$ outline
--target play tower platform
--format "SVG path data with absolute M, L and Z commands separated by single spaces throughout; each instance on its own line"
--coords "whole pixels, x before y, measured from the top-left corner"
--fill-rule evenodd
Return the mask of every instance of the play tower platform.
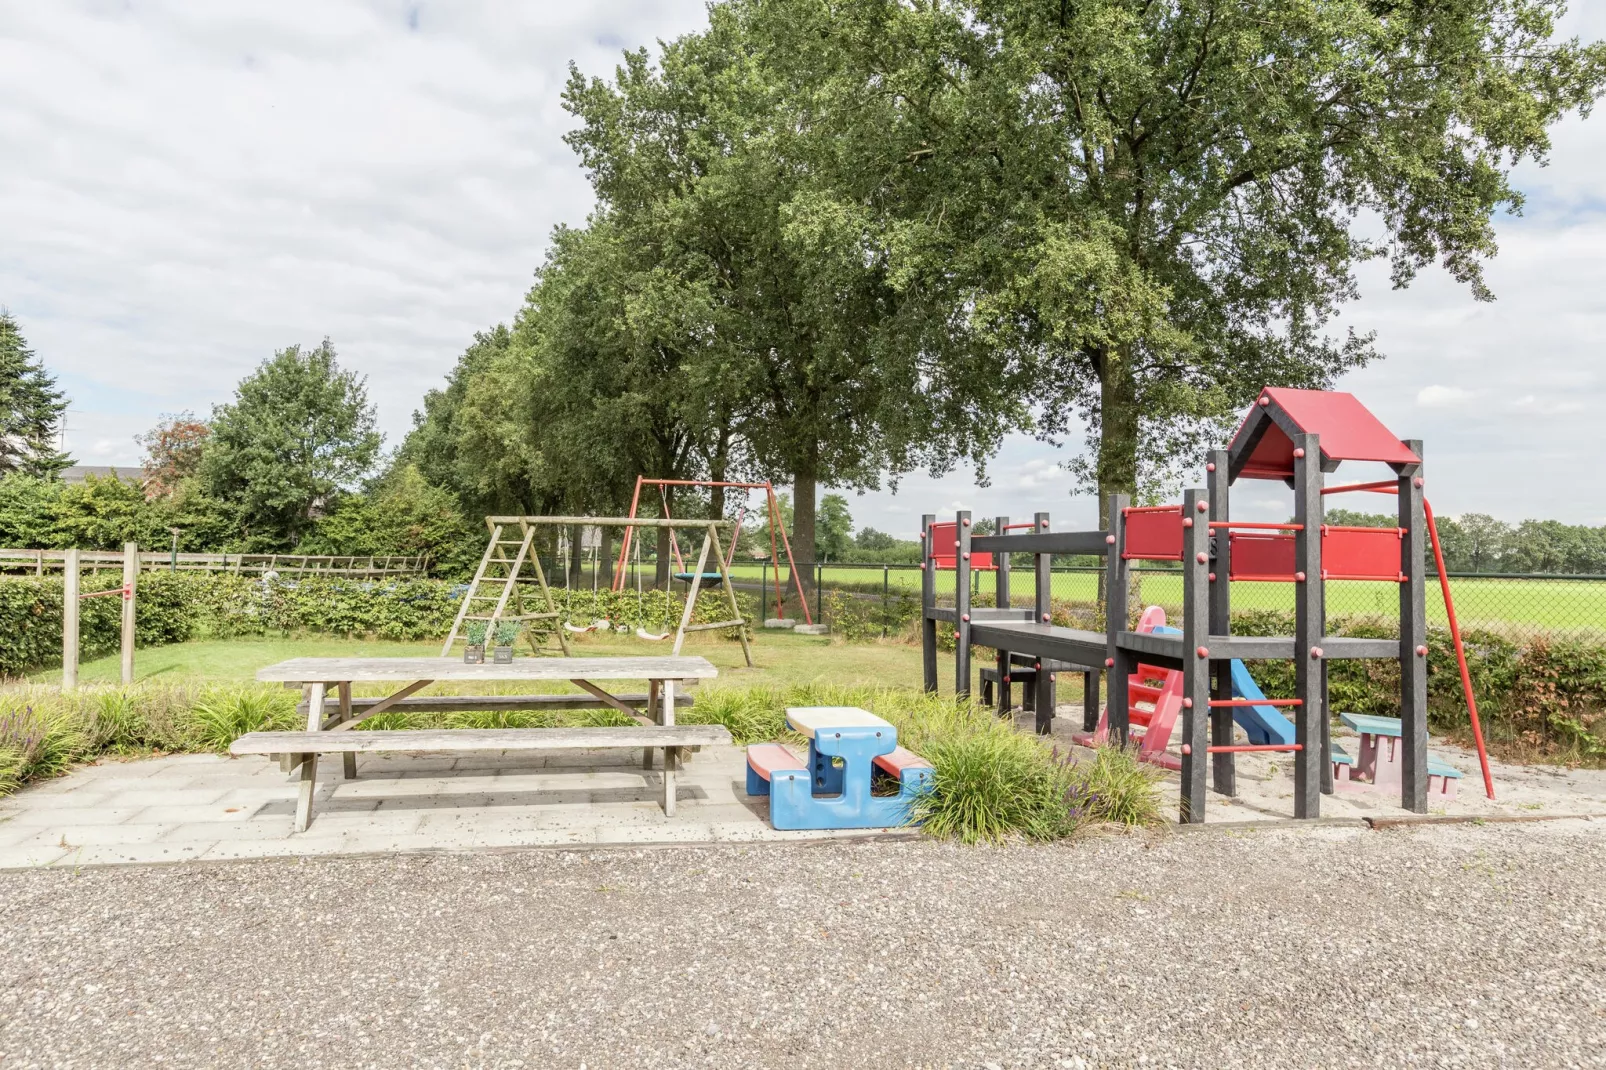
M 1349 393 L 1267 387 L 1262 391 L 1228 446 L 1206 456 L 1207 488 L 1188 490 L 1176 505 L 1133 507 L 1126 495 L 1111 495 L 1105 531 L 1053 532 L 1045 512 L 1023 525 L 998 517 L 994 535 L 974 535 L 970 514 L 961 511 L 952 523 L 952 550 L 934 515 L 923 518 L 923 643 L 925 687 L 937 689 L 937 628 L 950 629 L 955 643 L 956 692 L 970 694 L 974 647 L 991 648 L 1001 681 L 1018 665 L 1031 665 L 1039 732 L 1052 729 L 1054 673 L 1079 670 L 1088 676 L 1083 730 L 1092 731 L 1098 718 L 1098 674 L 1107 677 L 1107 726 L 1112 739 L 1125 743 L 1130 733 L 1128 679 L 1140 663 L 1182 672 L 1181 820 L 1203 821 L 1207 789 L 1233 796 L 1237 752 L 1288 751 L 1295 767 L 1294 817 L 1319 817 L 1321 795 L 1334 791 L 1326 665 L 1332 660 L 1390 658 L 1401 661 L 1400 793 L 1403 808 L 1425 813 L 1428 798 L 1424 511 L 1421 443 L 1399 439 Z M 1288 658 L 1295 666 L 1294 696 L 1263 701 L 1285 710 L 1295 724 L 1293 743 L 1234 744 L 1233 711 L 1250 700 L 1233 697 L 1232 662 Z M 1327 636 L 1323 585 L 1349 579 L 1398 584 L 1400 623 L 1397 640 Z M 1050 602 L 1051 560 L 1054 555 L 1103 555 L 1107 630 L 1098 632 L 1054 625 Z M 1183 600 L 1180 635 L 1133 631 L 1128 582 L 1133 561 L 1177 562 L 1181 569 Z M 1231 582 L 1287 582 L 1295 585 L 1295 634 L 1280 638 L 1231 634 Z M 1287 523 L 1232 520 L 1231 488 L 1243 479 L 1278 479 L 1294 489 L 1294 517 Z M 1391 493 L 1399 520 L 1395 527 L 1369 528 L 1325 525 L 1324 496 L 1350 491 Z M 1392 480 L 1326 487 L 1325 479 L 1346 461 L 1382 463 L 1393 471 Z M 1031 609 L 1012 606 L 1011 555 L 1032 554 L 1037 593 Z M 996 608 L 971 605 L 972 563 L 983 553 L 996 580 Z M 955 571 L 955 606 L 937 606 L 936 573 L 946 565 Z

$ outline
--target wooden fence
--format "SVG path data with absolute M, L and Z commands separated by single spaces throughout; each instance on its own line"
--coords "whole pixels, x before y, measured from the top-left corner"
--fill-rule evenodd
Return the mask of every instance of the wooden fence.
M 427 561 L 421 556 L 348 556 L 269 554 L 174 553 L 162 551 L 143 551 L 138 554 L 140 571 L 204 571 L 258 576 L 271 572 L 285 578 L 321 575 L 364 578 L 417 576 L 425 574 Z M 67 556 L 66 550 L 0 549 L 0 574 L 41 576 L 49 572 L 62 572 Z M 84 572 L 123 571 L 124 554 L 120 551 L 84 551 L 77 552 L 80 566 Z

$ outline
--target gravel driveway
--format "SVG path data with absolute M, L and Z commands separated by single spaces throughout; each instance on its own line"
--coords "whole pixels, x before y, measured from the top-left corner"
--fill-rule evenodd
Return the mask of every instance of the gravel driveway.
M 981 849 L 923 842 L 270 861 L 0 874 L 0 1066 L 525 1067 L 1097 1066 L 1306 1067 L 1394 1066 L 1547 1067 L 1606 1065 L 1606 821 L 1373 831 L 1333 828 L 1112 837 L 1063 846 Z

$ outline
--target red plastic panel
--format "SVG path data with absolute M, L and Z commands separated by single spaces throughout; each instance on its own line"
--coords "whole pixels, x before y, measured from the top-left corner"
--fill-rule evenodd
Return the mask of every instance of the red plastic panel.
M 1261 393 L 1286 414 L 1302 432 L 1319 434 L 1323 456 L 1330 460 L 1364 460 L 1398 464 L 1416 463 L 1420 460 L 1353 395 L 1346 392 L 1267 387 Z M 1253 478 L 1286 478 L 1293 470 L 1292 444 L 1286 434 L 1275 426 L 1268 428 L 1243 466 L 1242 475 Z M 1240 434 L 1249 421 L 1247 416 Z
M 1324 528 L 1322 548 L 1323 579 L 1400 581 L 1400 536 L 1397 529 Z M 1231 580 L 1291 582 L 1295 571 L 1294 534 L 1245 531 L 1230 533 Z
M 931 524 L 931 530 L 933 563 L 935 568 L 948 570 L 957 569 L 957 523 L 953 522 Z M 992 553 L 971 552 L 970 567 L 974 570 L 987 571 L 995 569 Z
M 1272 533 L 1253 531 L 1234 531 L 1229 534 L 1231 579 L 1245 581 L 1270 581 L 1293 582 L 1295 569 L 1294 533 Z
M 1353 579 L 1401 581 L 1401 536 L 1397 528 L 1333 528 L 1323 527 L 1322 561 L 1323 579 Z
M 1125 518 L 1125 542 L 1123 557 L 1129 559 L 1181 561 L 1183 546 L 1182 510 L 1179 505 L 1175 510 L 1130 512 Z

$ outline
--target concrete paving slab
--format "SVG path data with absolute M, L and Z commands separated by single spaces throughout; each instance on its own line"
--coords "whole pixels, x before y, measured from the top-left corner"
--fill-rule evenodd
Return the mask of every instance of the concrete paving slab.
M 31 845 L 0 847 L 0 869 L 25 869 L 52 865 L 68 856 L 68 850 L 57 846 Z
M 34 828 L 30 837 L 18 842 L 19 846 L 34 844 L 67 848 L 90 846 L 148 843 L 160 839 L 166 830 L 163 826 L 155 825 L 140 826 L 123 823 L 119 824 L 71 826 L 44 829 Z

